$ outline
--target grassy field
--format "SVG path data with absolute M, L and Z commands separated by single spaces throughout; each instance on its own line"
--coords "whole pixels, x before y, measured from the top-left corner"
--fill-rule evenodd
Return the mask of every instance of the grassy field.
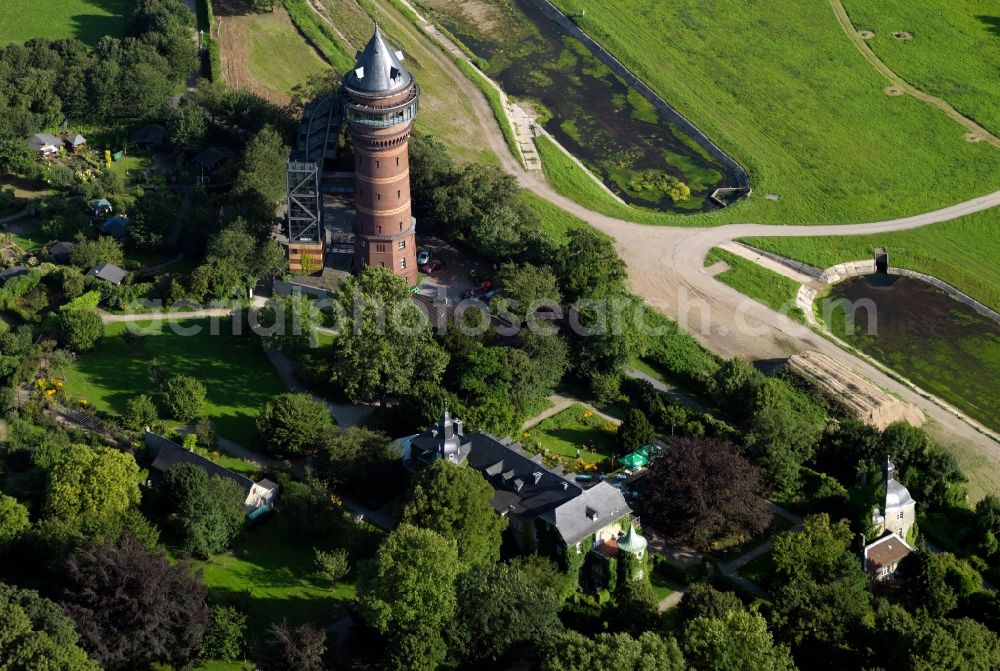
M 333 624 L 344 612 L 344 605 L 355 597 L 354 573 L 335 585 L 335 589 L 316 575 L 313 546 L 290 535 L 279 513 L 244 532 L 231 551 L 195 565 L 203 571 L 203 578 L 212 595 L 225 601 L 233 600 L 249 617 L 249 647 L 251 651 L 261 649 L 269 625 L 285 618 L 293 625 L 309 622 L 325 627 Z M 366 526 L 357 528 L 345 515 L 331 537 L 318 540 L 316 546 L 325 549 L 347 547 L 353 563 L 373 556 L 380 534 Z
M 219 26 L 215 35 L 220 45 L 222 73 L 225 83 L 232 88 L 246 88 L 275 101 L 287 102 L 294 87 L 307 81 L 310 76 L 322 73 L 329 68 L 327 63 L 297 30 L 281 3 L 277 3 L 273 12 L 255 12 L 250 9 L 248 0 L 214 0 L 214 10 Z
M 882 91 L 888 84 L 864 60 L 843 33 L 827 3 L 778 0 L 712 3 L 688 0 L 666 3 L 641 3 L 622 0 L 595 3 L 584 0 L 557 0 L 557 4 L 594 37 L 749 169 L 756 195 L 748 202 L 704 222 L 742 220 L 776 223 L 852 223 L 932 210 L 996 188 L 991 176 L 1000 172 L 1000 152 L 991 146 L 964 142 L 964 129 L 937 110 L 908 96 L 889 97 Z M 767 193 L 780 196 L 777 202 L 763 198 Z
M 579 449 L 579 459 L 589 464 L 597 464 L 611 457 L 616 448 L 616 431 L 609 428 L 607 420 L 591 412 L 581 405 L 576 404 L 548 418 L 526 431 L 520 441 L 530 453 L 532 449 L 545 451 L 553 455 L 574 460 Z
M 909 83 L 926 92 L 946 100 L 966 116 L 973 119 L 995 134 L 1000 134 L 1000 88 L 996 86 L 998 72 L 996 64 L 1000 61 L 1000 14 L 995 0 L 950 0 L 931 11 L 917 3 L 904 0 L 845 0 L 845 6 L 857 29 L 875 32 L 875 37 L 867 41 L 874 51 L 888 66 Z M 893 34 L 902 31 L 910 33 L 913 39 L 898 40 Z
M 260 409 L 272 396 L 287 391 L 263 351 L 249 338 L 241 340 L 222 335 L 214 336 L 209 333 L 209 319 L 162 322 L 147 328 L 152 333 L 132 342 L 123 337 L 125 323 L 110 324 L 106 327 L 105 336 L 92 351 L 80 357 L 67 374 L 66 392 L 75 398 L 84 398 L 96 409 L 116 413 L 122 412 L 128 399 L 140 393 L 152 394 L 155 390 L 148 373 L 148 364 L 154 358 L 159 360 L 167 375 L 186 374 L 197 378 L 208 388 L 204 415 L 212 420 L 219 434 L 244 445 L 252 446 L 256 433 L 253 421 Z M 185 327 L 201 326 L 202 332 L 188 337 L 174 334 L 169 327 L 171 323 Z M 227 325 L 220 324 L 223 332 Z
M 872 258 L 874 249 L 883 246 L 889 253 L 890 265 L 922 272 L 939 278 L 994 309 L 1000 311 L 1000 273 L 997 269 L 997 261 L 1000 257 L 1000 211 L 990 210 L 952 221 L 939 223 L 909 231 L 863 236 L 781 238 L 747 238 L 742 241 L 755 247 L 823 268 L 845 261 Z
M 801 310 L 795 307 L 795 299 L 800 285 L 793 280 L 720 248 L 713 248 L 704 260 L 706 267 L 723 260 L 730 268 L 714 277 L 718 280 L 778 312 L 802 321 L 803 317 Z
M 126 16 L 131 4 L 128 0 L 4 0 L 0 9 L 0 46 L 10 43 L 20 43 L 36 37 L 59 39 L 74 37 L 91 46 L 95 46 L 104 35 L 121 36 L 126 32 L 128 20 Z

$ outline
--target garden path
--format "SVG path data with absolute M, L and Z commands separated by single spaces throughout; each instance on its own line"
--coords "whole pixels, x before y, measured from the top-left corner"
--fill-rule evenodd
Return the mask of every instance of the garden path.
M 616 425 L 621 424 L 621 420 L 613 417 L 599 410 L 589 403 L 580 400 L 572 396 L 566 394 L 556 393 L 547 397 L 550 406 L 535 416 L 527 420 L 522 426 L 522 430 L 530 429 L 545 420 L 574 405 L 579 404 L 591 412 L 605 420 Z

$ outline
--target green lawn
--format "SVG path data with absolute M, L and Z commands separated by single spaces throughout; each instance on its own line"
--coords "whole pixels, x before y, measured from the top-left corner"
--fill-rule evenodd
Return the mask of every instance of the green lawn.
M 2 18 L 0 22 L 0 46 L 13 42 L 23 42 L 36 37 L 55 39 L 75 37 L 93 47 L 104 35 L 121 36 L 126 32 L 128 21 L 126 15 L 132 3 L 127 0 L 4 0 L 2 4 Z
M 530 191 L 524 190 L 521 194 L 522 201 L 539 217 L 541 228 L 558 243 L 563 244 L 569 239 L 567 235 L 570 230 L 587 227 L 586 222 L 560 208 Z
M 738 571 L 740 575 L 754 583 L 766 589 L 766 587 L 774 573 L 773 557 L 771 552 L 767 552 L 750 561 Z
M 748 238 L 741 241 L 753 246 L 819 267 L 826 268 L 845 261 L 873 258 L 874 248 L 883 247 L 889 252 L 890 265 L 918 271 L 937 277 L 996 310 L 1000 310 L 1000 273 L 997 269 L 997 261 L 1000 257 L 1000 210 L 994 209 L 950 221 L 902 232 L 861 236 L 774 238 Z
M 128 399 L 137 394 L 154 392 L 148 373 L 148 362 L 154 358 L 160 361 L 167 375 L 186 374 L 197 378 L 208 388 L 204 415 L 212 420 L 219 434 L 244 445 L 252 445 L 255 437 L 254 419 L 264 403 L 277 394 L 287 391 L 266 356 L 251 336 L 241 339 L 209 333 L 210 319 L 160 322 L 148 327 L 149 335 L 130 341 L 121 336 L 125 328 L 124 322 L 106 326 L 106 334 L 93 351 L 81 356 L 67 374 L 66 392 L 75 398 L 84 398 L 98 410 L 121 413 Z M 201 332 L 190 336 L 178 335 L 170 330 L 171 323 L 186 329 L 200 326 Z M 219 322 L 219 333 L 225 333 L 226 324 Z
M 723 249 L 715 248 L 710 251 L 705 260 L 706 267 L 723 260 L 730 268 L 714 277 L 718 280 L 753 299 L 781 313 L 801 321 L 804 317 L 794 303 L 800 284 L 791 279 Z
M 1000 13 L 996 0 L 952 0 L 935 6 L 931 12 L 926 5 L 906 0 L 845 0 L 845 6 L 857 29 L 872 31 L 876 36 L 867 42 L 879 57 L 894 71 L 911 84 L 931 94 L 944 99 L 966 116 L 975 120 L 995 134 L 1000 134 L 1000 90 L 997 86 L 997 64 L 1000 60 Z M 893 32 L 908 31 L 913 37 L 909 40 L 895 39 Z
M 40 219 L 36 217 L 28 217 L 4 226 L 5 230 L 11 232 L 16 243 L 26 251 L 34 251 L 39 249 L 49 241 L 48 237 L 43 233 L 41 227 L 42 223 Z
M 530 428 L 519 440 L 528 451 L 541 450 L 556 461 L 565 459 L 569 463 L 574 462 L 578 448 L 581 460 L 589 464 L 598 464 L 612 457 L 616 447 L 616 430 L 609 430 L 607 420 L 587 410 L 583 405 L 576 404 Z
M 661 602 L 668 596 L 673 593 L 674 590 L 669 587 L 668 582 L 665 578 L 655 571 L 650 571 L 650 583 L 657 603 Z
M 203 579 L 213 596 L 226 601 L 232 600 L 249 616 L 249 650 L 257 650 L 264 641 L 270 625 L 285 618 L 293 625 L 309 622 L 324 627 L 331 625 L 344 614 L 344 605 L 355 597 L 354 572 L 334 588 L 316 575 L 313 544 L 290 535 L 279 512 L 259 525 L 249 528 L 237 541 L 231 551 L 195 565 L 203 571 Z M 381 534 L 370 527 L 353 525 L 345 513 L 332 536 L 316 541 L 315 545 L 323 549 L 346 547 L 351 554 L 352 563 L 372 557 Z
M 698 217 L 700 223 L 740 220 L 767 223 L 853 223 L 932 210 L 997 188 L 992 176 L 1000 173 L 1000 151 L 990 145 L 964 142 L 964 129 L 938 110 L 909 96 L 889 97 L 882 91 L 888 84 L 860 55 L 844 34 L 827 2 L 775 0 L 703 2 L 697 0 L 651 3 L 618 0 L 596 3 L 585 0 L 556 0 L 587 31 L 749 169 L 756 196 L 748 202 L 725 211 L 725 216 Z M 935 12 L 950 13 L 949 4 L 935 8 Z M 781 196 L 777 202 L 763 198 L 767 193 Z

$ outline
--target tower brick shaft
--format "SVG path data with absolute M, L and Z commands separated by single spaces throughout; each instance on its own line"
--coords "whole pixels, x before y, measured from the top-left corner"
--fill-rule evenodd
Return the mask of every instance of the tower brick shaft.
M 393 52 L 377 28 L 364 51 L 359 54 L 355 69 L 344 78 L 344 107 L 355 154 L 355 167 L 354 272 L 359 274 L 367 265 L 388 268 L 412 285 L 416 282 L 415 220 L 412 216 L 409 173 L 408 142 L 419 101 L 419 88 L 411 75 L 401 64 L 402 52 Z

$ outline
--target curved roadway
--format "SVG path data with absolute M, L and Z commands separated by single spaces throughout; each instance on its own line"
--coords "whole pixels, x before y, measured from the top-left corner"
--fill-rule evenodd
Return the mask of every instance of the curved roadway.
M 709 349 L 724 357 L 741 356 L 752 360 L 783 359 L 798 351 L 815 350 L 832 357 L 891 392 L 921 408 L 936 426 L 930 427 L 940 443 L 971 443 L 1000 473 L 1000 445 L 961 418 L 799 323 L 715 280 L 702 265 L 710 249 L 740 237 L 775 236 L 854 235 L 899 231 L 950 220 L 1000 205 L 1000 191 L 928 213 L 897 219 L 862 224 L 801 226 L 738 224 L 707 228 L 674 228 L 633 223 L 594 212 L 554 191 L 540 171 L 526 171 L 510 153 L 485 96 L 447 57 L 438 60 L 442 68 L 451 73 L 457 89 L 471 101 L 480 127 L 505 171 L 516 176 L 522 186 L 611 236 L 628 269 L 632 291 L 676 321 Z

